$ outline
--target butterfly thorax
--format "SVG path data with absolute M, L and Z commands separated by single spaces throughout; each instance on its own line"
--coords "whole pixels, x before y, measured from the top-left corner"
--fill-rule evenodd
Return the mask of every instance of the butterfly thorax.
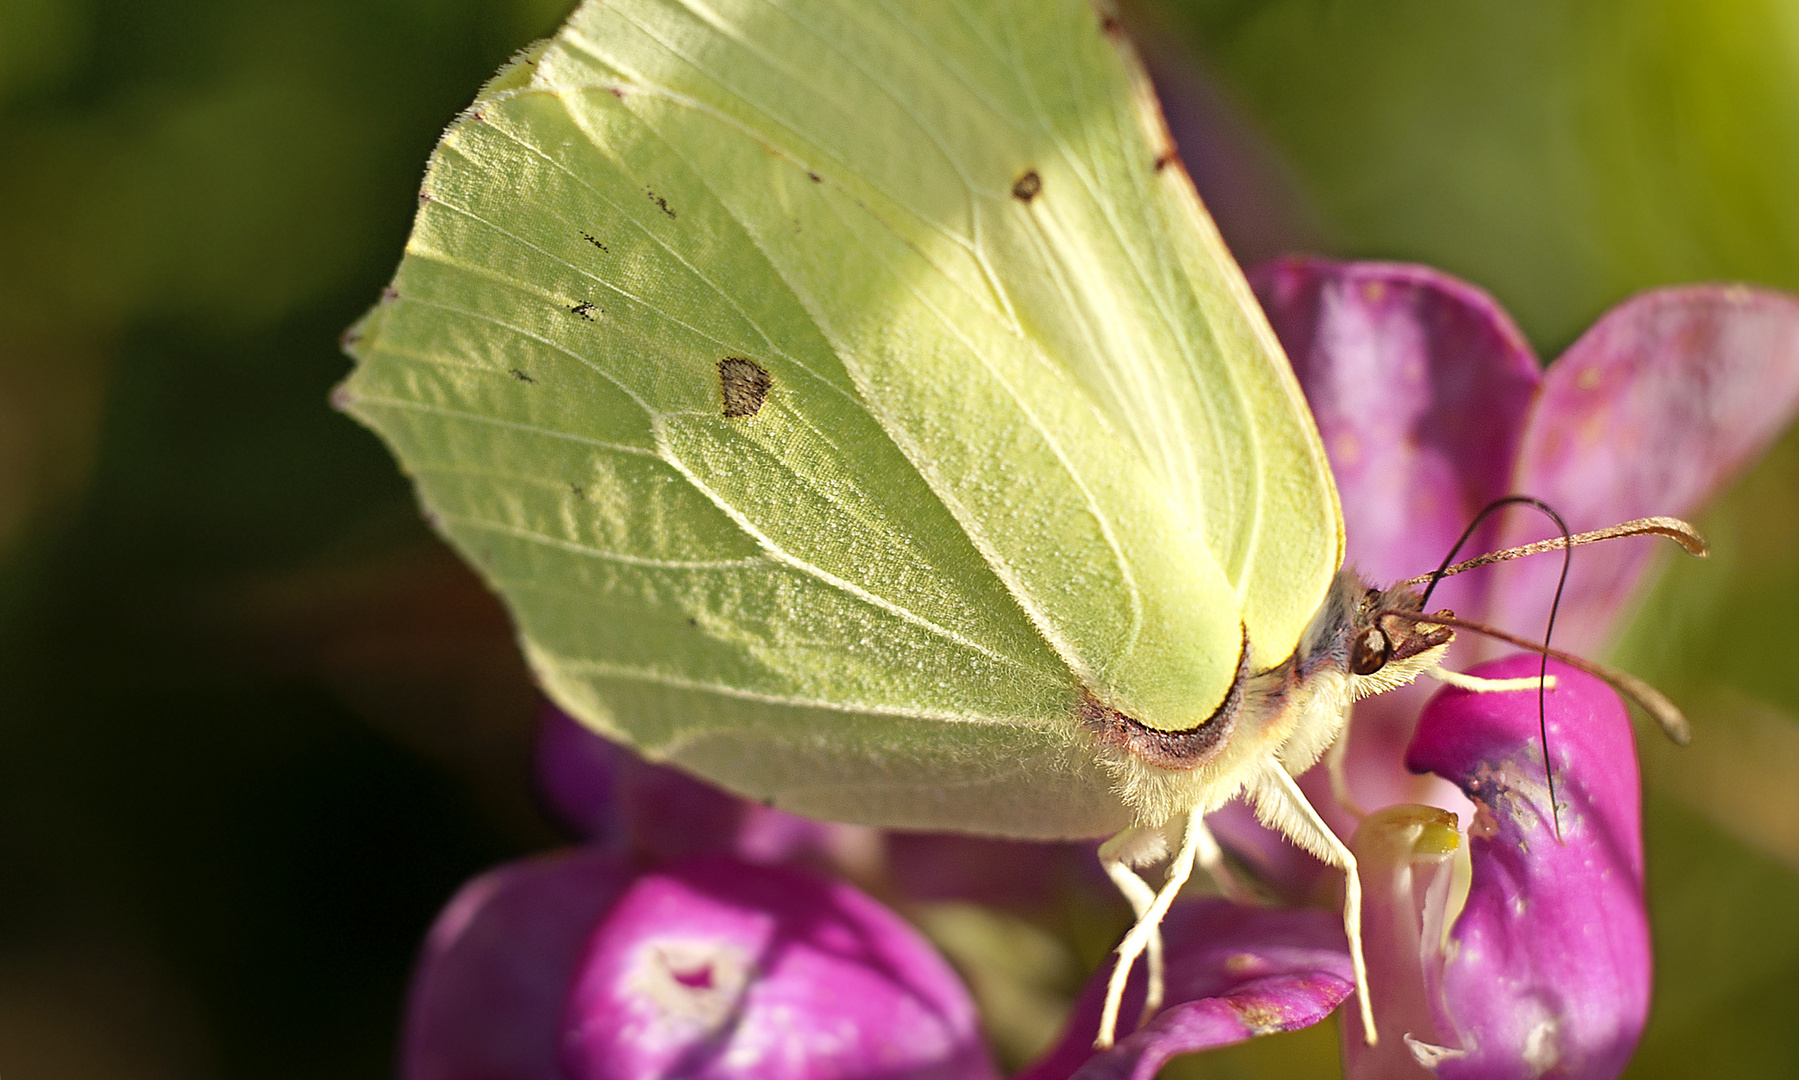
M 1205 722 L 1183 731 L 1161 731 L 1147 726 L 1089 696 L 1082 705 L 1081 718 L 1140 824 L 1157 824 L 1197 807 L 1206 812 L 1237 795 L 1267 756 L 1273 754 L 1291 775 L 1311 767 L 1341 732 L 1353 701 L 1408 683 L 1440 662 L 1454 635 L 1450 628 L 1417 622 L 1391 613 L 1422 611 L 1422 597 L 1413 585 L 1373 589 L 1352 570 L 1339 571 L 1319 608 L 1290 655 L 1272 666 L 1259 668 L 1245 636 L 1235 681 L 1221 706 Z

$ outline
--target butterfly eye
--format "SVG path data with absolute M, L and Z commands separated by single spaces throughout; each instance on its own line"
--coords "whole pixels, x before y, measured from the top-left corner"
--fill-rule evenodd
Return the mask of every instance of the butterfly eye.
M 1377 627 L 1370 627 L 1358 636 L 1352 649 L 1350 669 L 1353 673 L 1360 676 L 1370 675 L 1378 671 L 1386 664 L 1392 653 L 1392 645 L 1385 632 Z

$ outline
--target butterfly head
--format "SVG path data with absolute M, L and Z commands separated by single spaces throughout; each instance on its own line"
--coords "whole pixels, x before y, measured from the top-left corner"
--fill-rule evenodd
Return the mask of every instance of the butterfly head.
M 1423 672 L 1439 664 L 1454 638 L 1452 628 L 1405 618 L 1393 612 L 1421 612 L 1422 595 L 1414 583 L 1400 583 L 1385 589 L 1366 588 L 1352 615 L 1348 657 L 1352 698 L 1358 699 L 1409 683 Z

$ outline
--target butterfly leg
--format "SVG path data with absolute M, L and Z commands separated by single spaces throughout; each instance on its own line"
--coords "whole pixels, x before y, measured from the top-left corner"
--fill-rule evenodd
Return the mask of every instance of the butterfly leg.
M 1361 932 L 1361 889 L 1355 857 L 1348 847 L 1334 834 L 1278 760 L 1270 756 L 1266 761 L 1255 793 L 1258 815 L 1266 823 L 1278 829 L 1298 844 L 1324 860 L 1343 869 L 1346 874 L 1344 918 L 1365 1040 L 1369 1046 L 1376 1045 L 1377 1036 L 1368 984 Z
M 1180 848 L 1169 863 L 1162 888 L 1155 892 L 1117 948 L 1117 959 L 1109 982 L 1095 1047 L 1104 1050 L 1113 1045 L 1124 988 L 1134 961 L 1155 941 L 1160 953 L 1160 924 L 1173 900 L 1190 876 L 1203 824 L 1202 815 L 1196 810 L 1189 814 Z M 1110 854 L 1114 857 L 1130 854 L 1120 842 L 1131 836 L 1134 830 L 1128 830 L 1102 847 L 1102 859 L 1107 859 L 1107 849 L 1119 844 Z M 1158 1008 L 1162 992 L 1158 970 L 1151 969 L 1152 983 L 1146 1002 L 1155 1001 Z M 1113 861 L 1107 861 L 1107 871 L 1130 899 L 1134 888 L 1121 883 L 1123 875 L 1112 873 Z M 1143 888 L 1136 895 L 1140 897 L 1149 887 L 1129 869 L 1128 861 L 1120 861 L 1121 868 Z
M 1499 692 L 1537 690 L 1540 680 L 1535 676 L 1509 679 L 1488 679 L 1456 672 L 1440 667 L 1425 670 L 1423 674 L 1454 687 L 1473 692 Z M 1556 676 L 1548 675 L 1543 680 L 1543 689 L 1552 690 L 1556 687 Z
M 1117 851 L 1108 851 L 1109 844 L 1101 848 L 1102 866 L 1129 903 L 1136 918 L 1141 920 L 1154 904 L 1155 890 L 1135 872 L 1130 861 L 1120 857 Z M 1163 939 L 1158 926 L 1147 942 L 1146 952 L 1148 987 L 1139 1026 L 1159 1010 L 1165 992 Z M 1131 829 L 1120 835 L 1115 841 L 1128 840 Z M 1166 843 L 1155 844 L 1161 854 L 1166 854 Z

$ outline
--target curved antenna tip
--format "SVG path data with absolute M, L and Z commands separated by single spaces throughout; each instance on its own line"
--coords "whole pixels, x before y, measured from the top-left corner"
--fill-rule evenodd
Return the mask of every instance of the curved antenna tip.
M 1690 555 L 1701 558 L 1709 557 L 1709 544 L 1690 523 L 1673 517 L 1655 516 L 1636 519 L 1603 529 L 1531 543 L 1486 554 L 1445 567 L 1439 573 L 1422 575 L 1397 583 L 1403 585 L 1421 585 L 1440 577 L 1452 576 L 1484 566 L 1546 552 L 1617 538 L 1645 535 L 1659 535 L 1674 540 Z
M 1640 519 L 1615 527 L 1620 530 L 1641 525 L 1640 533 L 1666 536 L 1678 542 L 1689 555 L 1701 558 L 1710 557 L 1709 544 L 1690 523 L 1676 518 L 1659 516 Z

